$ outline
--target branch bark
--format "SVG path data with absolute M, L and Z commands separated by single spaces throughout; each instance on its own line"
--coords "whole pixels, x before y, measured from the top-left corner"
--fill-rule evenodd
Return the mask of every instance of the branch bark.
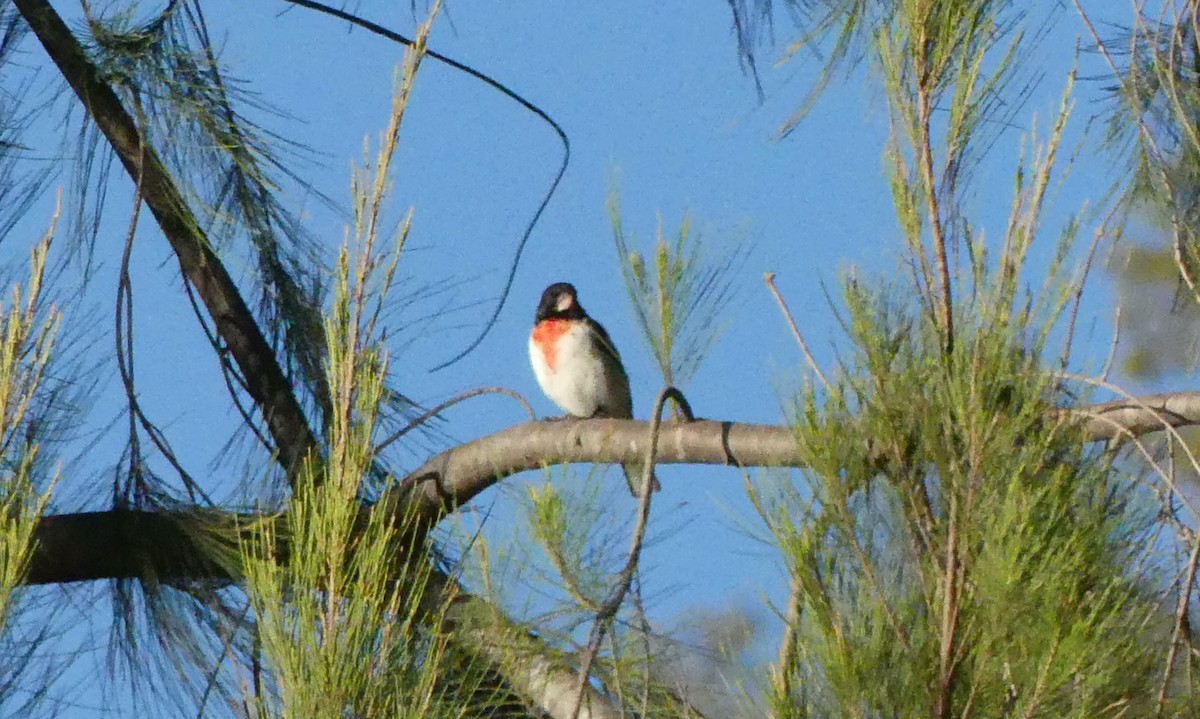
M 25 583 L 31 585 L 56 584 L 105 579 L 130 579 L 152 577 L 165 584 L 180 579 L 203 578 L 230 579 L 226 570 L 208 558 L 211 554 L 202 545 L 197 534 L 184 529 L 191 515 L 177 512 L 158 512 L 116 509 L 105 511 L 45 516 L 35 531 L 35 545 Z
M 518 472 L 560 464 L 583 463 L 636 463 L 645 459 L 649 443 L 650 421 L 606 419 L 562 419 L 521 424 L 458 446 L 436 455 L 406 477 L 388 499 L 394 501 L 401 496 L 416 502 L 418 515 L 437 521 L 502 478 Z M 662 424 L 659 434 L 656 462 L 738 466 L 801 466 L 792 429 L 786 426 L 700 420 L 691 422 Z
M 492 665 L 501 668 L 506 679 L 518 693 L 556 718 L 570 718 L 580 695 L 577 673 L 572 670 L 571 658 L 550 650 L 542 640 L 528 630 L 513 622 L 491 603 L 467 593 L 451 577 L 439 572 L 431 580 L 431 590 L 424 595 L 436 603 L 443 597 L 451 597 L 450 607 L 444 614 L 447 627 L 458 635 L 472 638 L 472 648 Z M 588 683 L 583 689 L 578 716 L 584 719 L 619 719 L 623 714 L 602 694 Z M 435 613 L 441 611 L 441 606 L 432 603 L 426 608 Z
M 629 463 L 645 456 L 649 441 L 649 421 L 611 419 L 561 420 L 521 424 L 458 446 L 433 457 L 403 480 L 400 487 L 413 489 L 420 515 L 438 520 L 502 478 L 518 472 L 558 464 L 580 463 Z M 700 420 L 692 422 L 664 424 L 660 431 L 656 462 L 660 464 L 685 463 L 742 467 L 763 466 L 802 467 L 791 427 L 786 426 Z M 1167 428 L 1200 425 L 1200 391 L 1148 395 L 1064 410 L 1064 419 L 1081 421 L 1084 441 L 1105 441 L 1148 434 Z
M 1089 441 L 1106 441 L 1132 435 L 1136 437 L 1162 430 L 1168 427 L 1175 428 L 1200 425 L 1200 391 L 1191 391 L 1148 395 L 1098 404 L 1071 410 L 1083 420 L 1083 432 Z
M 282 465 L 291 480 L 307 458 L 319 451 L 317 439 L 268 341 L 166 168 L 114 91 L 87 56 L 77 39 L 46 0 L 13 0 L 17 8 L 116 153 L 175 253 L 185 278 L 193 285 L 245 380 L 246 389 L 264 417 Z M 46 517 L 39 523 L 26 584 L 42 584 L 125 578 L 152 579 L 159 583 L 201 578 L 232 580 L 227 569 L 213 559 L 213 541 L 230 541 L 229 531 L 246 531 L 233 515 L 202 518 L 223 527 L 220 533 L 193 513 L 114 510 Z M 465 641 L 475 643 L 489 659 L 509 669 L 508 678 L 516 688 L 556 717 L 564 696 L 574 696 L 574 674 L 548 661 L 546 644 L 525 632 L 523 659 L 514 664 L 510 648 L 521 633 L 514 628 L 497 636 L 499 610 L 462 592 L 458 614 Z M 601 694 L 591 690 L 587 715 L 606 719 L 621 715 Z M 469 619 L 485 614 L 491 617 L 488 632 L 472 633 Z
M 14 0 L 14 4 L 113 148 L 128 174 L 138 182 L 142 196 L 212 319 L 218 333 L 245 378 L 247 390 L 264 417 L 284 468 L 291 475 L 319 444 L 268 341 L 161 160 L 73 34 L 46 0 Z M 102 579 L 147 578 L 166 583 L 194 579 L 235 580 L 214 556 L 214 542 L 230 540 L 227 529 L 247 526 L 247 518 L 231 514 L 201 517 L 198 511 L 149 512 L 112 510 L 45 517 L 38 527 L 26 584 L 64 583 Z M 519 471 L 568 462 L 635 463 L 644 455 L 649 436 L 647 423 L 628 420 L 583 420 L 521 425 L 438 454 L 406 479 L 372 511 L 396 511 L 415 501 L 423 519 L 435 522 L 500 479 Z M 515 687 L 556 717 L 564 697 L 574 702 L 575 675 L 538 639 L 508 622 L 497 609 L 484 601 L 461 592 L 456 619 L 461 635 L 506 672 Z M 702 421 L 663 426 L 658 442 L 658 462 L 748 466 L 800 466 L 790 427 Z M 1082 411 L 1087 438 L 1096 440 L 1143 434 L 1164 427 L 1200 424 L 1200 393 L 1186 393 L 1107 403 Z M 586 704 L 588 717 L 619 716 L 603 696 L 592 691 Z

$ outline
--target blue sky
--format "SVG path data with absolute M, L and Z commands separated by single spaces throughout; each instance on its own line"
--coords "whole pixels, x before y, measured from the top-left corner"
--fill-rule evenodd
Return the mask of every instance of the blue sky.
M 430 61 L 422 71 L 403 132 L 394 196 L 395 210 L 414 209 L 414 225 L 403 269 L 417 279 L 467 280 L 451 292 L 451 306 L 469 307 L 438 319 L 418 336 L 405 333 L 405 322 L 446 308 L 422 305 L 395 317 L 394 337 L 410 344 L 392 360 L 401 387 L 428 405 L 475 386 L 504 385 L 525 394 L 542 415 L 557 411 L 538 391 L 526 358 L 526 337 L 539 294 L 552 281 L 571 280 L 588 310 L 608 327 L 632 375 L 636 414 L 644 417 L 660 385 L 648 351 L 640 342 L 622 286 L 606 205 L 611 189 L 619 189 L 626 230 L 651 241 L 660 213 L 668 233 L 687 215 L 718 254 L 735 242 L 749 249 L 733 280 L 737 292 L 722 339 L 685 391 L 698 415 L 722 419 L 779 423 L 786 389 L 797 385 L 802 359 L 761 279 L 772 271 L 819 360 L 829 368 L 839 335 L 823 291 L 848 269 L 900 278 L 896 261 L 901 252 L 882 158 L 887 135 L 886 110 L 877 77 L 862 69 L 835 83 L 798 130 L 782 141 L 774 133 L 817 78 L 818 64 L 808 56 L 776 69 L 768 52 L 761 63 L 767 100 L 759 104 L 752 81 L 738 67 L 728 8 L 724 2 L 501 3 L 453 0 L 435 30 L 431 46 L 504 82 L 551 114 L 571 136 L 573 156 L 567 175 L 529 243 L 499 323 L 473 355 L 438 373 L 428 369 L 459 351 L 474 336 L 501 287 L 515 243 L 557 168 L 561 149 L 550 128 L 478 81 Z M 224 62 L 274 113 L 251 114 L 273 132 L 308 147 L 292 167 L 344 208 L 349 198 L 349 169 L 386 121 L 401 47 L 283 2 L 218 0 L 204 5 Z M 649 549 L 651 617 L 660 627 L 685 627 L 689 609 L 779 601 L 787 581 L 769 549 L 755 542 L 737 525 L 753 521 L 740 476 L 729 469 L 663 468 L 656 543 Z M 136 253 L 139 380 L 150 415 L 163 422 L 187 462 L 201 469 L 218 453 L 233 419 L 213 360 L 180 295 L 176 270 L 156 229 L 143 218 Z M 1083 26 L 1072 13 L 1064 13 L 1031 61 L 1045 76 L 981 164 L 975 179 L 971 223 L 997 239 L 1003 231 L 1022 134 L 1054 114 Z M 1080 151 L 1048 214 L 1046 240 L 1052 242 L 1064 217 L 1109 186 L 1113 164 L 1084 133 L 1088 117 L 1102 111 L 1096 85 L 1082 84 L 1066 146 Z M 450 435 L 465 441 L 523 420 L 519 408 L 507 400 L 484 397 L 450 412 Z M 284 196 L 331 255 L 345 236 L 346 217 L 286 184 Z M 514 489 L 481 498 L 493 542 L 510 541 L 523 519 L 513 506 Z M 1084 346 L 1107 350 L 1111 304 L 1103 281 L 1084 309 Z M 409 35 L 414 25 L 407 3 L 358 3 L 358 12 Z M 87 299 L 107 323 L 114 263 L 103 261 Z M 129 207 L 127 186 L 111 197 L 105 242 L 120 242 Z M 617 514 L 635 510 L 616 471 L 605 474 Z M 63 511 L 104 504 L 79 488 L 58 504 Z M 102 422 L 119 388 L 113 379 L 97 407 Z M 532 472 L 506 481 L 511 488 L 545 479 Z M 101 716 L 100 708 L 77 708 L 69 716 Z M 395 458 L 402 464 L 423 460 L 419 452 Z M 235 481 L 240 467 L 220 466 Z

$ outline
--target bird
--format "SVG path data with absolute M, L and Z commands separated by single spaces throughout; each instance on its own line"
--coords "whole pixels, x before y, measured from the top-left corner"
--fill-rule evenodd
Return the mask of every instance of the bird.
M 580 303 L 574 285 L 558 281 L 546 288 L 538 304 L 529 341 L 530 358 L 534 374 L 543 393 L 568 415 L 579 418 L 602 417 L 632 419 L 632 402 L 628 376 L 610 336 L 602 326 L 588 315 Z M 642 465 L 626 464 L 623 468 L 631 495 L 641 497 Z M 649 483 L 653 492 L 662 488 L 652 472 Z

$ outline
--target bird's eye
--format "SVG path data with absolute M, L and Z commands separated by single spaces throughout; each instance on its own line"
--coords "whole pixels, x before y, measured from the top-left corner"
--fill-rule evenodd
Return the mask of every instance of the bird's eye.
M 559 295 L 556 305 L 556 310 L 562 312 L 570 309 L 573 304 L 574 300 L 573 296 L 567 292 Z

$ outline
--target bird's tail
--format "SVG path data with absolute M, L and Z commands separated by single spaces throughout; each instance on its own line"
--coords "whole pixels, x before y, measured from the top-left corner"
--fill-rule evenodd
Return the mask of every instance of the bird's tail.
M 625 464 L 623 469 L 631 494 L 636 498 L 640 498 L 642 494 L 641 489 L 644 471 L 644 465 L 638 464 Z M 650 482 L 651 490 L 655 492 L 660 491 L 661 485 L 652 470 L 650 477 Z

